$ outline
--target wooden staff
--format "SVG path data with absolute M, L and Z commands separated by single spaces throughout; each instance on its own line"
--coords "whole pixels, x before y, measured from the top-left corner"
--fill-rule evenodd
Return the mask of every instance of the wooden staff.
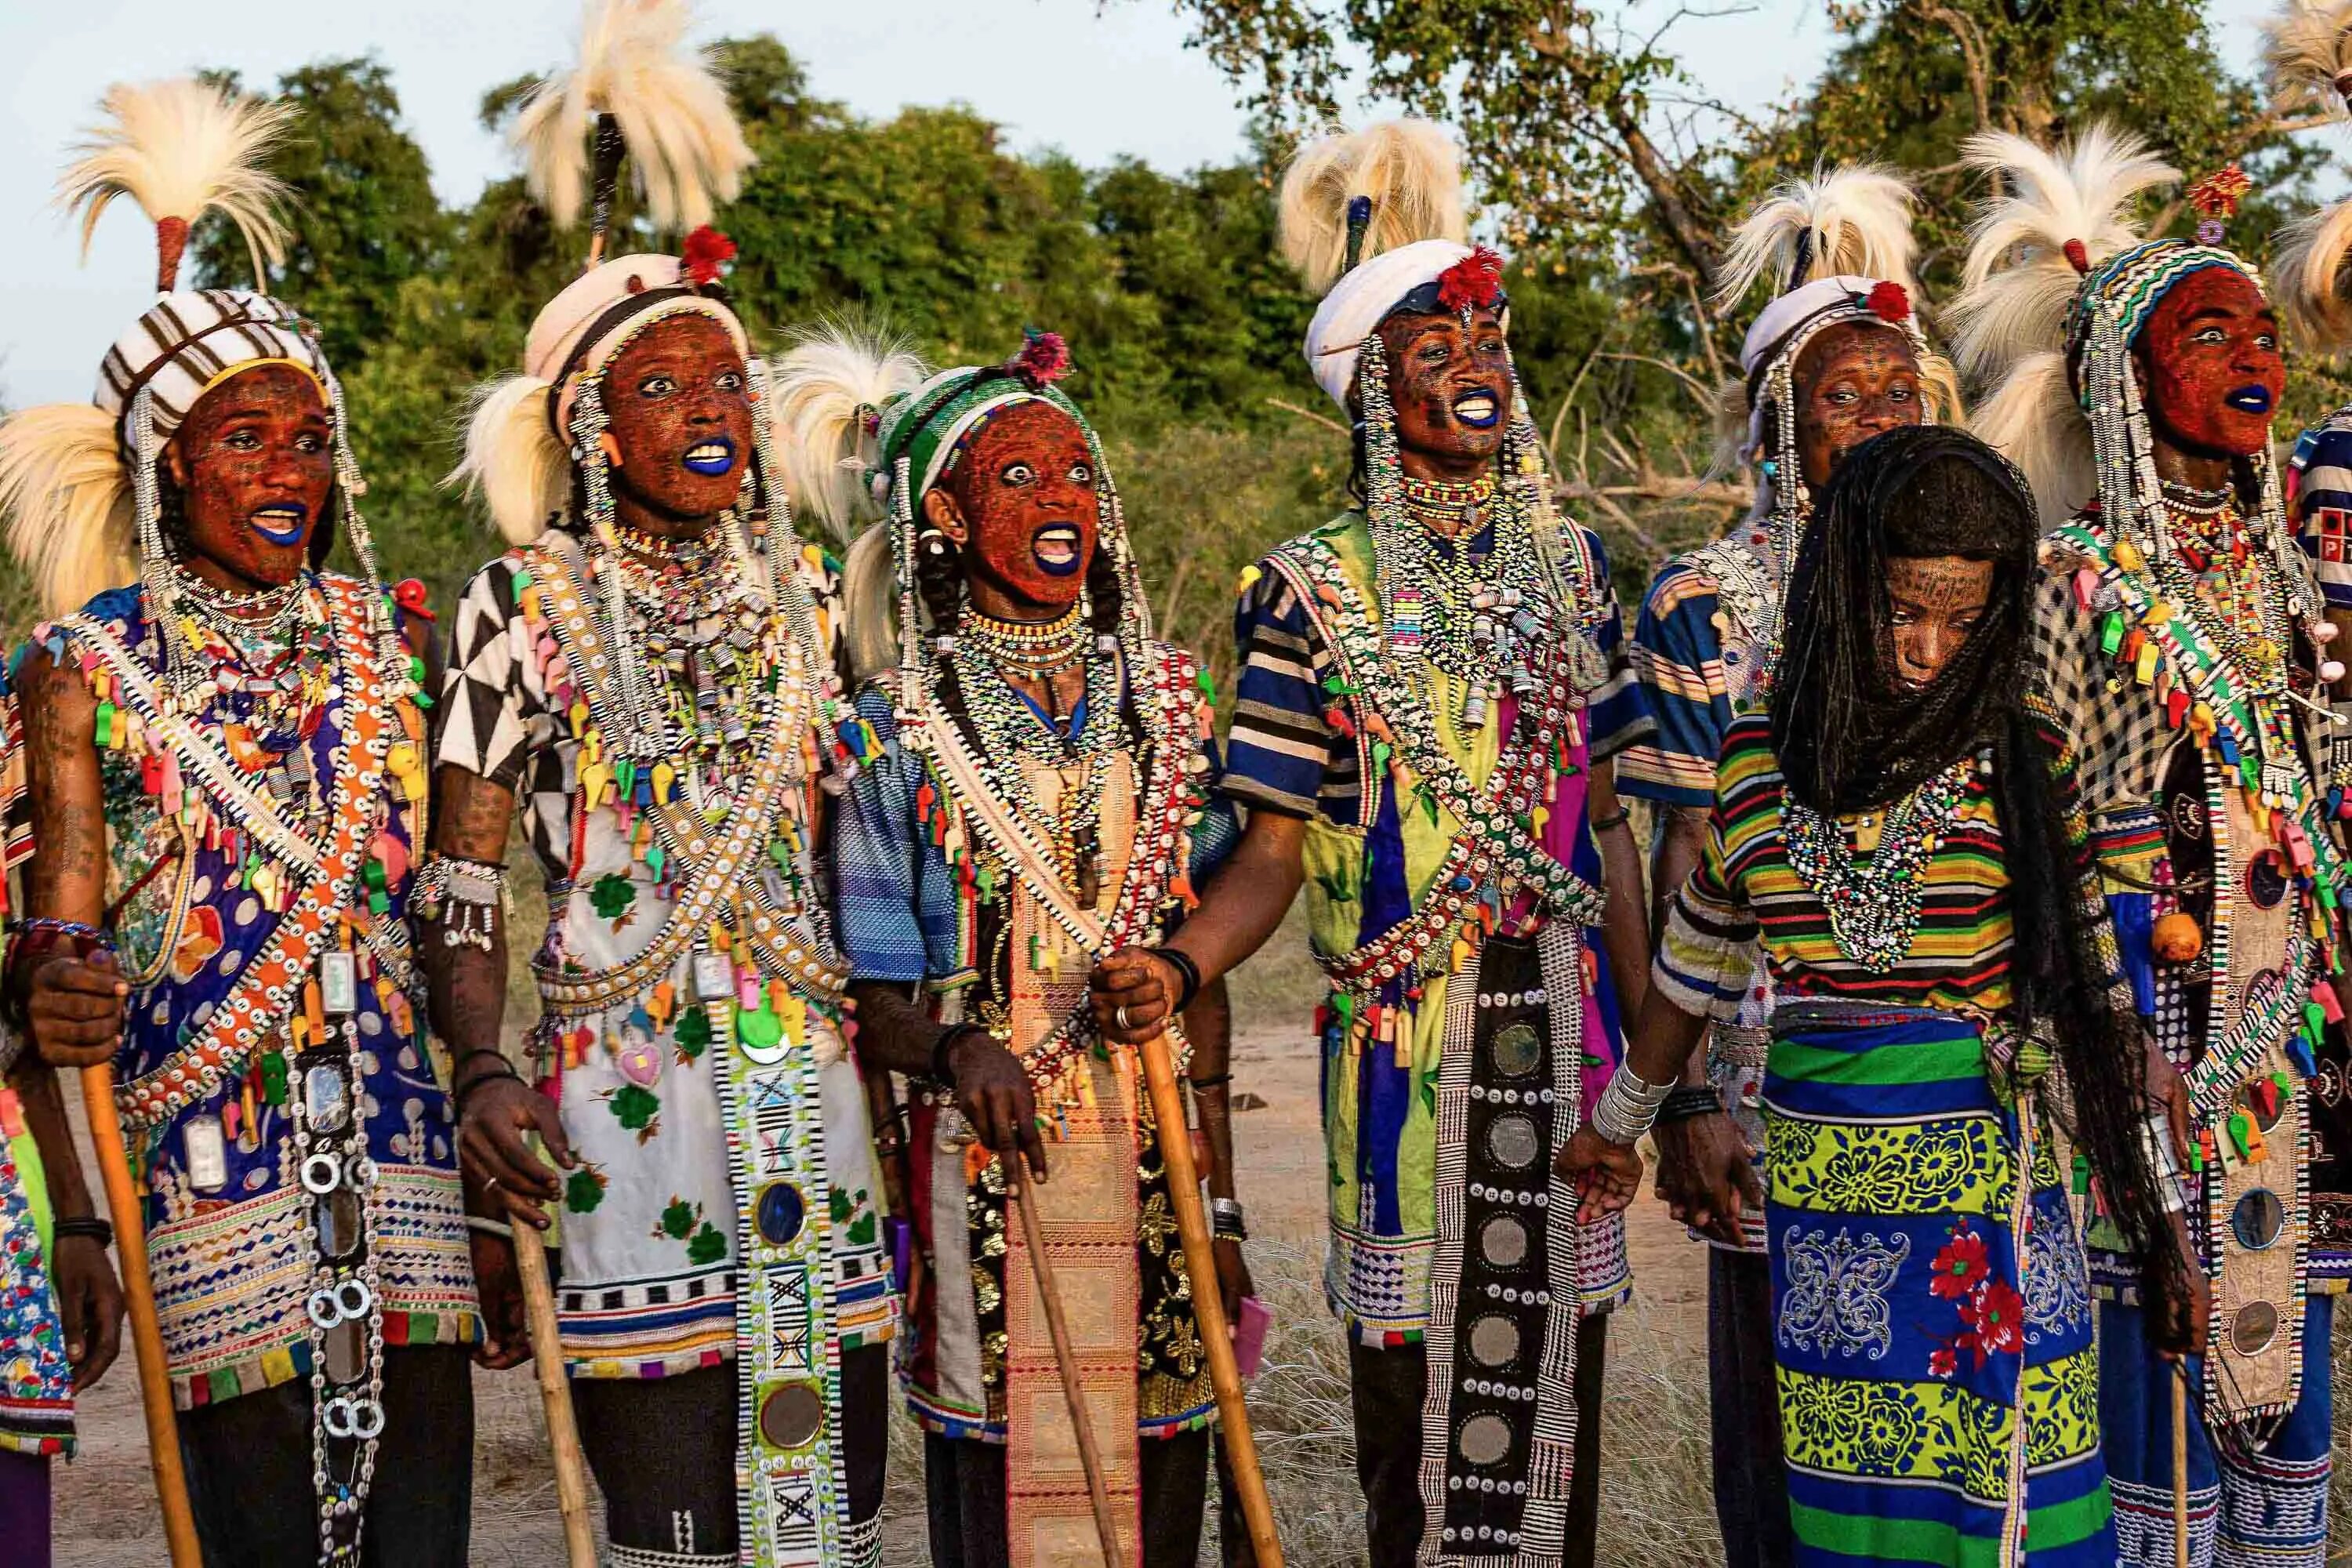
M 2187 1368 L 2185 1359 L 2174 1363 L 2170 1382 L 2173 1529 L 2175 1568 L 2189 1568 L 2189 1534 L 2187 1471 L 2188 1447 L 2187 1436 Z
M 1214 1261 L 1213 1241 L 1204 1215 L 1185 1114 L 1164 1030 L 1140 1047 L 1198 1325 L 1208 1360 L 1232 1471 L 1259 1568 L 1283 1568 L 1281 1550 L 1254 1439 Z
M 110 1212 L 140 1379 L 142 1401 L 153 1475 L 173 1568 L 203 1568 L 177 1436 L 175 1413 L 147 1253 L 142 1217 L 114 1100 L 114 1076 L 111 1065 L 103 1062 L 81 1068 L 80 1079 L 85 1111 Z
M 1009 1200 L 1017 1206 L 1041 1303 L 1044 1308 L 1097 1525 L 1105 1568 L 1120 1568 L 1119 1537 L 1097 1445 L 1079 1381 L 1066 1319 L 1044 1242 L 1040 1221 L 1024 1185 L 1019 1151 L 1002 1156 Z
M 598 1568 L 585 1468 L 562 1356 L 559 1327 L 542 1237 L 538 1228 L 520 1219 L 512 1221 L 513 1246 L 556 1475 L 559 1507 L 563 1527 L 569 1568 Z

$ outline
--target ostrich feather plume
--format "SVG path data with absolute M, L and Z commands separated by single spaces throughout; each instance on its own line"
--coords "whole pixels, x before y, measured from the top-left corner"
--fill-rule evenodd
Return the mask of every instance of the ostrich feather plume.
M 5 517 L 8 549 L 34 584 L 42 615 L 55 616 L 76 612 L 99 592 L 136 581 L 131 476 L 119 453 L 114 418 L 90 404 L 28 407 L 0 422 L 0 517 Z
M 540 536 L 570 499 L 571 469 L 568 456 L 548 420 L 549 382 L 517 374 L 488 384 L 474 395 L 461 462 L 441 483 L 462 488 L 480 501 L 500 535 L 513 545 L 528 544 Z
M 2284 117 L 2315 113 L 2340 115 L 2347 111 L 2344 83 L 2352 79 L 2352 0 L 2288 0 L 2263 25 L 2265 73 L 2274 111 Z
M 593 126 L 599 113 L 615 117 L 655 224 L 667 231 L 687 232 L 710 223 L 715 203 L 735 197 L 742 172 L 754 161 L 707 54 L 684 43 L 692 11 L 686 0 L 587 0 L 579 60 L 572 69 L 550 77 L 531 95 L 518 116 L 512 138 L 524 153 L 529 187 L 561 229 L 576 224 L 590 194 Z
M 1359 132 L 1328 135 L 1302 147 L 1286 174 L 1279 197 L 1278 224 L 1283 254 L 1318 294 L 1327 291 L 1346 267 L 1349 205 L 1357 195 L 1370 198 L 1372 215 L 1360 260 L 1427 238 L 1466 242 L 1467 227 L 1458 148 L 1445 129 L 1425 119 L 1402 118 L 1372 124 Z
M 929 373 L 904 340 L 848 321 L 831 321 L 795 333 L 784 353 L 771 363 L 771 416 L 780 436 L 782 479 L 796 509 L 821 520 L 838 542 L 847 546 L 879 513 L 865 476 L 876 457 L 869 416 L 891 399 L 919 387 Z
M 2062 348 L 2032 351 L 2017 358 L 1990 394 L 1975 406 L 1969 429 L 2012 461 L 2027 478 L 2044 528 L 2059 527 L 2097 495 L 2097 479 L 2090 426 L 2081 414 L 2069 376 L 2066 353 Z
M 2271 295 L 2291 331 L 2312 352 L 2332 354 L 2352 342 L 2352 285 L 2346 263 L 2352 256 L 2352 199 L 2303 216 L 2280 232 L 2270 268 Z
M 1806 242 L 1810 259 L 1809 279 L 1843 274 L 1895 281 L 1916 299 L 1919 294 L 1913 270 L 1917 247 L 1911 227 L 1916 195 L 1904 178 L 1882 165 L 1857 165 L 1816 172 L 1811 179 L 1791 180 L 1780 185 L 1734 230 L 1722 263 L 1717 300 L 1726 306 L 1739 300 L 1759 278 L 1769 278 L 1777 293 L 1788 286 L 1801 240 Z
M 219 213 L 236 226 L 248 248 L 258 289 L 266 281 L 266 265 L 282 261 L 286 234 L 283 211 L 288 188 L 260 165 L 282 140 L 296 110 L 292 105 L 248 100 L 189 78 L 137 85 L 117 84 L 101 100 L 107 121 L 87 131 L 58 186 L 57 202 L 69 213 L 79 211 L 84 258 L 100 216 L 117 197 L 128 197 L 159 226 L 171 219 L 189 227 L 206 214 Z M 177 241 L 165 239 L 166 275 L 177 268 Z
M 1972 228 L 1960 295 L 1951 304 L 1957 354 L 1962 371 L 1972 379 L 1987 381 L 2028 353 L 2063 348 L 2065 318 L 2085 269 L 2141 241 L 2128 217 L 2128 208 L 2136 196 L 2175 182 L 2179 176 L 2137 136 L 2095 122 L 2070 145 L 2049 151 L 2011 132 L 1980 132 L 1962 144 L 1969 166 L 2004 175 L 2007 191 L 1990 204 Z

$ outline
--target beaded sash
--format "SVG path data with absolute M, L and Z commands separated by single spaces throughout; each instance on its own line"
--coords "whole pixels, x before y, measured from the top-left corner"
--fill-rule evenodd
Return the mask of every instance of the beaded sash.
M 289 1012 L 352 908 L 361 873 L 382 826 L 385 763 L 392 744 L 385 678 L 374 657 L 373 606 L 364 584 L 322 577 L 320 583 L 342 654 L 342 739 L 330 801 L 328 842 L 321 847 L 285 823 L 274 802 L 250 787 L 217 740 L 164 708 L 151 670 L 100 622 L 82 615 L 58 623 L 61 631 L 90 650 L 115 676 L 139 721 L 191 764 L 201 784 L 305 879 L 300 890 L 211 1016 L 157 1069 L 117 1087 L 118 1109 L 133 1129 L 153 1125 L 207 1095 L 236 1071 Z

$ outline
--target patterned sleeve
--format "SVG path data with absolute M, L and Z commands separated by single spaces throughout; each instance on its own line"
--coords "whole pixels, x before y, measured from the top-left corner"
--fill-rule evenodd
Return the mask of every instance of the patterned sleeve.
M 548 704 L 533 638 L 517 598 L 516 563 L 503 556 L 478 572 L 460 595 L 451 624 L 449 647 L 443 674 L 434 753 L 436 765 L 455 765 L 511 791 L 519 791 L 530 753 L 553 741 L 557 723 Z
M 922 876 L 928 837 L 918 832 L 915 804 L 919 764 L 901 747 L 889 698 L 883 689 L 870 683 L 857 695 L 856 711 L 868 730 L 864 760 L 849 785 L 835 837 L 836 927 L 856 979 L 910 984 L 925 979 L 929 967 L 922 912 L 927 883 L 936 886 L 937 879 Z
M 2333 420 L 2305 434 L 2298 442 L 2291 464 L 2298 479 L 2294 510 L 2299 540 L 2311 563 L 2327 605 L 2334 609 L 2352 609 L 2352 430 Z
M 2024 705 L 2048 756 L 2052 787 L 2067 847 L 2068 873 L 2075 888 L 2080 953 L 2087 973 L 2095 977 L 2109 995 L 2110 1005 L 2121 1011 L 2138 1011 L 2132 983 L 2125 968 L 2109 904 L 2104 894 L 2088 819 L 2082 805 L 2075 759 L 2062 721 L 2043 692 L 2029 692 Z
M 1619 794 L 1670 805 L 1706 809 L 1713 804 L 1717 761 L 1730 712 L 1718 624 L 1720 595 L 1713 579 L 1679 559 L 1663 567 L 1645 595 L 1634 633 L 1632 658 L 1655 726 L 1654 733 L 1628 747 L 1618 761 L 1614 781 Z
M 1652 972 L 1652 983 L 1679 1009 L 1694 1016 L 1732 1019 L 1758 966 L 1755 950 L 1759 926 L 1729 869 L 1727 847 L 1727 810 L 1719 790 L 1709 818 L 1706 840 L 1700 861 L 1669 903 Z
M 1580 526 L 1579 531 L 1589 561 L 1595 605 L 1585 625 L 1605 663 L 1607 673 L 1601 683 L 1586 691 L 1588 740 L 1591 760 L 1598 763 L 1648 738 L 1655 728 L 1625 643 L 1621 605 L 1614 590 L 1605 550 L 1597 533 Z
M 1334 658 L 1285 576 L 1262 564 L 1245 578 L 1234 620 L 1239 674 L 1220 793 L 1244 806 L 1309 817 L 1320 808 L 1336 820 L 1351 820 L 1361 788 L 1354 746 L 1324 721 L 1323 682 L 1334 668 Z

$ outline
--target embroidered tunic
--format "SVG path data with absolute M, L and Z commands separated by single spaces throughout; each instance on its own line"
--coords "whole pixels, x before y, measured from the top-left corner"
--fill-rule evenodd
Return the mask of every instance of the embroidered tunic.
M 1015 873 L 955 813 L 938 763 L 902 745 L 892 672 L 860 693 L 857 713 L 871 734 L 838 838 L 839 916 L 856 979 L 918 985 L 936 1016 L 1002 1026 L 1016 1053 L 1057 1020 L 1083 1009 L 1089 956 L 1049 930 L 1037 935 Z M 910 1123 L 912 1226 L 930 1284 L 916 1293 L 916 1332 L 901 1363 L 911 1409 L 925 1427 L 950 1436 L 1006 1441 L 1007 1268 L 1013 1265 L 1002 1167 L 992 1159 L 969 1154 L 950 1092 L 919 1086 Z M 1100 1267 L 1131 1275 L 1136 1323 L 1137 1427 L 1141 1436 L 1166 1436 L 1207 1422 L 1213 1408 L 1148 1098 L 1137 1099 L 1132 1148 L 1099 1179 L 1125 1181 L 1134 1194 L 1100 1195 L 1088 1172 L 1067 1169 L 1064 1143 L 1047 1137 L 1054 1178 L 1041 1196 L 1115 1212 L 1133 1202 L 1135 1220 L 1121 1259 L 1103 1256 Z M 1115 871 L 1146 852 L 1182 864 L 1195 887 L 1222 864 L 1237 835 L 1230 806 L 1202 804 L 1217 766 L 1205 700 L 1188 690 L 1188 820 L 1177 826 L 1139 821 L 1138 732 L 1112 757 L 1117 775 L 1104 785 L 1097 910 L 1107 915 L 1121 891 Z M 1075 1300 L 1088 1289 L 1057 1264 L 1064 1297 Z M 1173 925 L 1163 914 L 1141 941 L 1160 941 Z M 1119 714 L 1082 713 L 1083 723 L 1121 723 Z M 1040 1087 L 1041 1112 L 1055 1115 L 1051 1083 Z M 1192 668 L 1175 650 L 1153 644 L 1159 658 Z
M 1223 792 L 1239 804 L 1308 818 L 1305 889 L 1311 939 L 1319 954 L 1341 954 L 1406 922 L 1454 839 L 1376 763 L 1394 760 L 1358 725 L 1332 722 L 1339 666 L 1330 638 L 1271 559 L 1245 575 L 1235 626 L 1241 661 Z M 1427 1320 L 1440 1154 L 1435 1102 L 1446 980 L 1440 975 L 1423 989 L 1407 1039 L 1363 1037 L 1386 1021 L 1367 1019 L 1339 992 L 1317 1017 L 1326 1061 L 1324 1110 L 1333 1236 L 1325 1290 L 1353 1334 L 1373 1344 L 1417 1342 Z M 1623 648 L 1622 623 L 1601 542 L 1589 530 L 1568 528 L 1563 542 L 1578 548 L 1592 602 L 1576 606 L 1580 631 L 1601 654 L 1606 673 L 1580 700 L 1572 752 L 1577 769 L 1615 756 L 1651 726 Z M 1587 1108 L 1622 1052 L 1605 952 L 1588 942 L 1583 1037 Z M 1620 1215 L 1580 1229 L 1578 1279 L 1587 1310 L 1608 1310 L 1630 1291 Z M 1554 858 L 1596 882 L 1600 859 L 1584 819 L 1580 772 L 1551 807 L 1542 837 Z M 1467 734 L 1444 721 L 1439 741 L 1479 784 L 1486 781 L 1511 721 L 1507 714 Z M 1370 541 L 1361 514 L 1349 513 L 1299 543 L 1328 540 L 1361 582 L 1370 583 Z M 1498 929 L 1527 936 L 1545 923 L 1539 913 L 1516 909 Z
M 313 1352 L 307 1306 L 316 1250 L 312 1199 L 297 1178 L 288 1100 L 302 1089 L 289 1065 L 307 1022 L 298 993 L 313 968 L 295 950 L 349 942 L 358 976 L 352 1016 L 362 1043 L 355 1103 L 377 1171 L 367 1205 L 385 1344 L 472 1342 L 479 1330 L 443 1062 L 423 1029 L 404 921 L 409 873 L 423 815 L 422 715 L 404 701 L 398 712 L 360 712 L 362 693 L 382 680 L 376 647 L 348 630 L 364 610 L 364 585 L 325 574 L 311 580 L 341 626 L 322 719 L 283 758 L 235 747 L 216 752 L 220 772 L 273 797 L 350 878 L 345 916 L 322 931 L 307 900 L 287 906 L 292 878 L 263 848 L 257 822 L 212 784 L 202 755 L 171 745 L 105 648 L 121 649 L 149 682 L 162 679 L 160 642 L 137 586 L 102 593 L 79 616 L 37 630 L 33 639 L 61 664 L 81 668 L 99 699 L 111 933 L 132 989 L 115 1074 L 130 1152 L 143 1194 L 149 1257 L 176 1404 L 195 1406 L 310 1374 Z M 368 731 L 388 726 L 390 753 L 373 799 L 340 788 Z M 216 696 L 189 720 L 212 737 L 243 716 Z
M 536 1059 L 582 1163 L 568 1178 L 561 1213 L 565 1277 L 557 1299 L 565 1353 L 576 1376 L 646 1378 L 719 1363 L 737 1357 L 740 1226 L 759 1220 L 730 1144 L 783 1111 L 729 1105 L 712 1061 L 718 1033 L 697 999 L 691 953 L 602 1003 L 548 1014 L 532 1033 Z M 591 982 L 628 966 L 663 931 L 681 889 L 646 858 L 653 829 L 641 805 L 624 815 L 606 762 L 596 805 L 586 804 L 583 771 L 597 765 L 583 737 L 594 725 L 551 616 L 551 567 L 528 552 L 511 552 L 474 576 L 457 606 L 437 759 L 516 792 L 526 837 L 547 880 L 549 924 L 535 963 L 542 981 Z M 775 981 L 757 997 L 776 1016 L 786 1058 L 814 1053 L 825 1187 L 826 1310 L 841 1349 L 888 1339 L 897 1315 L 881 1241 L 870 1128 L 860 1080 L 842 1038 L 838 1005 Z M 783 801 L 767 866 L 747 873 L 795 900 L 810 889 L 819 778 L 828 754 L 812 726 L 798 737 L 800 779 Z M 812 545 L 791 559 L 815 602 L 827 655 L 839 636 L 836 570 Z M 534 550 L 561 553 L 571 542 L 551 531 Z
M 1991 780 L 1971 768 L 1953 823 L 1926 863 L 1919 921 L 1907 952 L 1882 973 L 1844 956 L 1823 903 L 1791 866 L 1783 825 L 1783 787 L 1765 715 L 1748 715 L 1728 727 L 1704 858 L 1672 902 L 1652 982 L 1684 1012 L 1718 1016 L 1739 1004 L 1761 946 L 1778 1000 L 1763 1098 L 1777 1361 L 1798 1562 L 1959 1564 L 2012 1561 L 2001 1543 L 2022 1537 L 2024 1563 L 2106 1565 L 2114 1557 L 2110 1499 L 2098 1441 L 2098 1371 L 2085 1265 L 2046 1127 L 2017 1108 L 1990 1026 L 2011 1005 L 2009 883 Z M 2091 869 L 2079 816 L 2070 806 L 2084 880 Z M 2072 773 L 2062 753 L 2055 784 L 2071 804 Z
M 1759 705 L 1781 590 L 1780 565 L 1764 528 L 1752 519 L 1705 549 L 1670 559 L 1653 582 L 1636 624 L 1631 658 L 1656 731 L 1628 747 L 1618 760 L 1615 779 L 1620 796 L 1647 799 L 1664 806 L 1706 808 L 1713 803 L 1717 766 L 1725 731 L 1736 715 Z M 1759 1100 L 1771 1004 L 1769 974 L 1759 968 L 1733 1014 L 1709 1026 L 1706 1074 L 1728 1114 L 1760 1162 L 1764 1141 Z M 1759 1253 L 1765 1248 L 1761 1215 L 1743 1213 L 1744 1250 Z

